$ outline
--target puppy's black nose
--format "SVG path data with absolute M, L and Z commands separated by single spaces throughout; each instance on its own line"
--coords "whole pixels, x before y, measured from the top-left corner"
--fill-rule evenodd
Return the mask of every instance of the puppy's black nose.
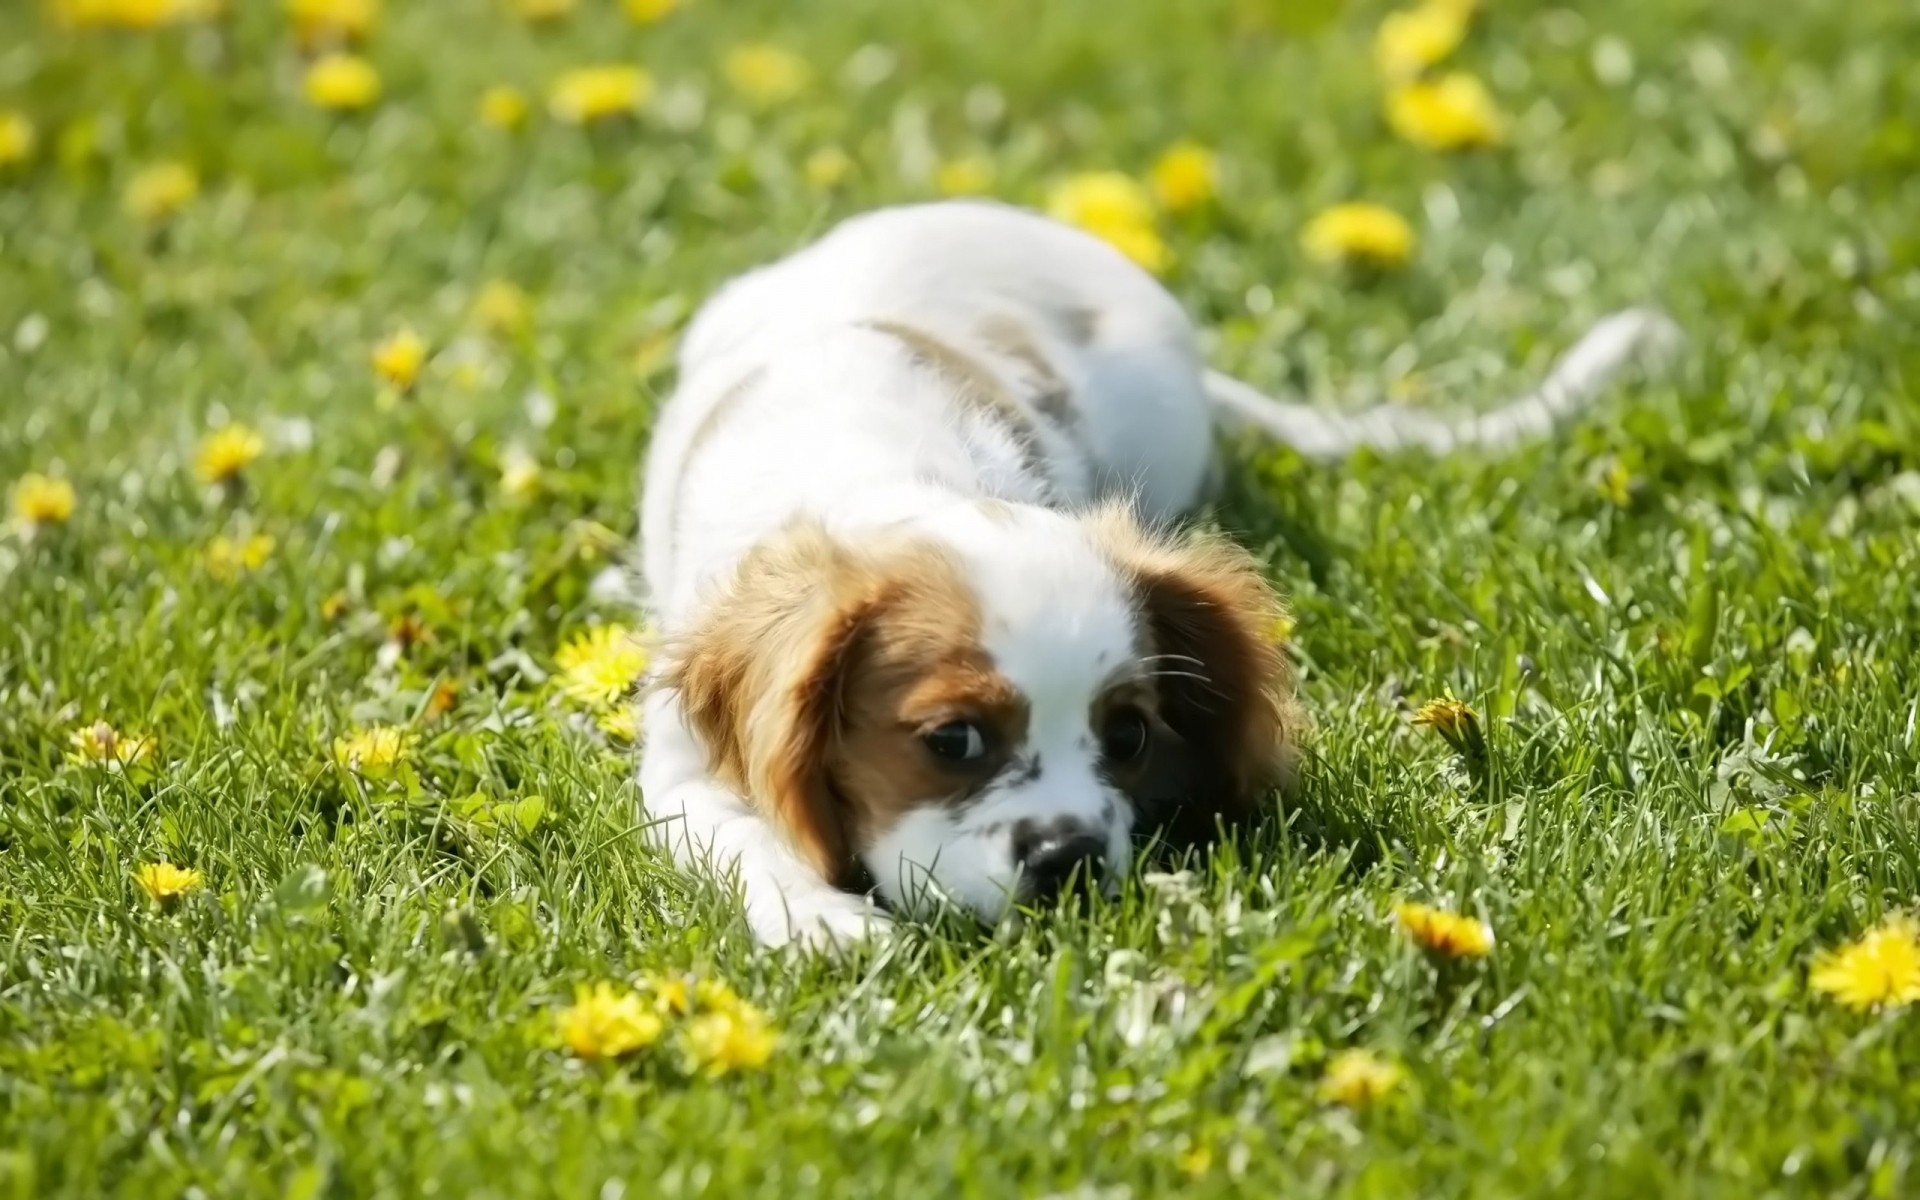
M 1022 821 L 1014 830 L 1013 848 L 1027 900 L 1045 900 L 1057 896 L 1071 883 L 1075 888 L 1090 889 L 1100 878 L 1104 864 L 1105 840 L 1077 825 L 1069 827 L 1038 827 Z

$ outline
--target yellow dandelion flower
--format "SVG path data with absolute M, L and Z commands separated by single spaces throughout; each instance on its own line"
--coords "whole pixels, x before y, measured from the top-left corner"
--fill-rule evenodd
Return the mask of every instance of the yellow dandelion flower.
M 1920 1001 L 1920 923 L 1905 915 L 1891 918 L 1849 946 L 1821 955 L 1815 962 L 1809 977 L 1810 987 L 1849 1007 L 1863 1009 L 1878 1006 L 1896 1008 Z
M 1504 139 L 1504 124 L 1494 99 L 1477 77 L 1464 72 L 1453 72 L 1432 81 L 1419 81 L 1402 84 L 1390 93 L 1385 104 L 1388 124 L 1396 134 L 1410 142 L 1433 149 L 1447 150 L 1496 146 Z
M 1280 613 L 1272 618 L 1269 624 L 1268 631 L 1270 640 L 1277 644 L 1285 644 L 1290 640 L 1297 626 L 1297 622 L 1293 616 L 1287 613 Z
M 264 453 L 266 446 L 264 438 L 252 428 L 243 424 L 232 424 L 210 434 L 201 443 L 195 457 L 195 474 L 206 483 L 225 483 L 238 476 Z
M 732 87 L 756 105 L 771 106 L 790 100 L 802 90 L 810 80 L 811 72 L 806 62 L 793 52 L 771 43 L 751 43 L 734 47 L 726 56 L 723 65 L 723 74 Z
M 163 162 L 146 167 L 137 173 L 128 184 L 123 197 L 123 206 L 130 215 L 145 222 L 158 222 L 172 217 L 189 204 L 199 193 L 198 176 L 190 166 L 177 162 Z
M 0 168 L 26 162 L 31 156 L 36 144 L 36 130 L 32 122 L 22 113 L 10 110 L 0 110 Z
M 521 128 L 525 124 L 529 110 L 529 104 L 525 93 L 516 87 L 505 85 L 489 87 L 482 95 L 479 108 L 480 118 L 483 123 L 496 128 L 510 131 Z
M 1487 922 L 1423 904 L 1404 902 L 1394 908 L 1396 921 L 1402 930 L 1425 950 L 1448 958 L 1483 957 L 1490 953 L 1495 941 L 1492 928 Z
M 719 1076 L 735 1070 L 760 1068 L 769 1060 L 777 1043 L 777 1036 L 763 1016 L 749 1006 L 741 1005 L 705 1012 L 688 1020 L 683 1029 L 683 1036 L 688 1053 L 696 1068 L 710 1076 Z
M 1071 177 L 1054 188 L 1047 205 L 1050 215 L 1102 238 L 1146 270 L 1160 272 L 1170 263 L 1171 254 L 1155 228 L 1152 204 L 1147 189 L 1131 177 L 1117 172 L 1092 172 Z
M 303 47 L 309 48 L 362 41 L 370 35 L 378 21 L 380 8 L 379 0 L 286 0 L 285 9 L 295 29 L 296 38 Z
M 808 157 L 804 166 L 805 177 L 814 188 L 824 191 L 835 189 L 853 173 L 855 163 L 846 151 L 836 146 L 827 146 L 816 151 Z
M 155 741 L 151 737 L 120 733 L 105 721 L 98 721 L 73 731 L 69 738 L 68 762 L 76 764 L 102 765 L 122 770 L 147 765 L 154 753 Z
M 1212 200 L 1217 191 L 1218 177 L 1217 157 L 1212 151 L 1196 143 L 1183 141 L 1167 149 L 1154 164 L 1149 175 L 1152 191 L 1164 210 L 1178 214 L 1196 209 Z
M 375 371 L 383 380 L 402 390 L 410 389 L 415 382 L 428 354 L 428 344 L 410 328 L 402 327 L 377 344 L 371 352 L 370 361 Z
M 154 902 L 167 903 L 198 890 L 203 886 L 204 877 L 198 869 L 181 867 L 162 861 L 141 866 L 133 874 L 135 882 Z
M 595 723 L 602 733 L 617 741 L 636 744 L 643 740 L 643 720 L 641 708 L 636 704 L 622 704 L 595 717 Z
M 531 324 L 532 304 L 526 292 L 514 283 L 504 280 L 492 280 L 485 283 L 476 295 L 473 307 L 474 320 L 486 331 L 497 335 L 516 336 L 526 331 Z
M 638 24 L 651 24 L 663 20 L 679 7 L 680 0 L 624 0 L 623 6 L 628 16 Z
M 997 173 L 993 161 L 981 156 L 968 156 L 941 162 L 935 170 L 933 180 L 935 188 L 940 194 L 947 196 L 968 196 L 985 194 L 993 188 Z
M 513 499 L 526 499 L 538 493 L 543 483 L 542 469 L 537 459 L 523 451 L 511 451 L 503 456 L 500 466 L 500 486 L 503 493 Z
M 394 726 L 373 726 L 335 739 L 332 746 L 334 761 L 340 766 L 364 778 L 385 779 L 410 757 L 414 736 L 406 729 Z
M 266 534 L 253 534 L 242 538 L 231 538 L 224 535 L 217 536 L 209 542 L 203 552 L 203 561 L 208 571 L 217 578 L 231 581 L 260 569 L 270 556 L 277 544 L 276 539 Z
M 1465 39 L 1470 13 L 1447 3 L 1424 3 L 1412 8 L 1393 12 L 1383 19 L 1376 33 L 1373 50 L 1376 67 L 1383 76 L 1396 82 L 1413 77 L 1452 54 Z
M 651 101 L 655 88 L 652 77 L 638 67 L 609 65 L 580 68 L 565 73 L 556 80 L 549 94 L 549 110 L 556 119 L 569 124 L 584 124 L 638 113 Z
M 18 479 L 11 492 L 10 505 L 15 521 L 29 528 L 62 524 L 70 519 L 76 506 L 76 491 L 67 480 L 38 473 L 29 473 Z
M 628 694 L 643 675 L 648 665 L 648 655 L 639 638 L 629 629 L 621 625 L 609 624 L 588 629 L 563 646 L 556 655 L 556 663 L 561 672 L 559 687 L 562 693 L 575 702 L 594 708 L 609 708 Z
M 1415 242 L 1413 230 L 1398 213 L 1381 205 L 1363 202 L 1350 202 L 1332 206 L 1319 214 L 1306 226 L 1301 235 L 1302 249 L 1309 257 L 1322 262 L 1359 264 L 1371 267 L 1394 267 L 1408 262 Z
M 573 1054 L 590 1062 L 622 1058 L 656 1042 L 665 1031 L 665 1022 L 658 1012 L 635 993 L 616 988 L 613 984 L 603 982 L 592 986 L 576 988 L 575 1002 L 557 1013 L 557 1022 L 561 1039 Z
M 1331 1059 L 1319 1084 L 1318 1092 L 1322 1100 L 1357 1109 L 1366 1107 L 1383 1099 L 1399 1087 L 1404 1078 L 1404 1072 L 1397 1066 L 1364 1049 L 1353 1048 L 1342 1051 Z
M 554 22 L 566 17 L 572 13 L 576 6 L 576 0 L 512 0 L 515 13 L 523 20 L 534 24 Z
M 1413 724 L 1432 728 L 1450 741 L 1470 736 L 1478 732 L 1478 717 L 1471 708 L 1450 695 L 1426 702 L 1418 709 L 1413 719 Z
M 336 111 L 362 110 L 374 103 L 380 95 L 381 85 L 377 70 L 364 58 L 350 53 L 333 53 L 320 58 L 309 67 L 304 78 L 303 89 L 309 102 L 320 108 Z

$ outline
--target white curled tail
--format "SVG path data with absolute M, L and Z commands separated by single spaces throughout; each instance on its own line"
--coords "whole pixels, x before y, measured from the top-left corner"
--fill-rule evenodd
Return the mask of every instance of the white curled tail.
M 1411 449 L 1441 456 L 1463 447 L 1501 449 L 1549 433 L 1557 423 L 1590 404 L 1632 362 L 1672 352 L 1683 338 L 1671 319 L 1652 309 L 1634 308 L 1601 318 L 1555 365 L 1544 382 L 1532 393 L 1481 415 L 1449 418 L 1388 403 L 1352 413 L 1332 412 L 1303 404 L 1278 400 L 1233 377 L 1212 370 L 1205 373 L 1205 389 L 1210 402 L 1232 422 L 1263 431 L 1309 458 L 1339 459 L 1363 448 L 1385 453 Z

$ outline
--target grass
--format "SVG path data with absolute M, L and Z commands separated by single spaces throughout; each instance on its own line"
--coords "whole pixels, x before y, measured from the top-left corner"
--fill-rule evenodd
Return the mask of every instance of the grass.
M 39 127 L 33 159 L 0 175 L 0 485 L 36 470 L 71 480 L 79 505 L 67 524 L 0 538 L 0 1195 L 577 1195 L 1911 1195 L 1920 1190 L 1920 1027 L 1912 1010 L 1853 1012 L 1809 991 L 1811 961 L 1920 900 L 1920 603 L 1920 344 L 1920 16 L 1908 1 L 1491 3 L 1457 60 L 1489 81 L 1511 123 L 1504 150 L 1441 156 L 1384 130 L 1367 41 L 1384 8 L 1253 0 L 786 4 L 700 0 L 644 29 L 601 0 L 540 31 L 479 0 L 393 3 L 367 47 L 384 96 L 358 116 L 311 109 L 279 6 L 246 3 L 220 25 L 142 33 L 57 30 L 27 3 L 0 11 L 0 101 Z M 592 585 L 633 531 L 634 478 L 676 325 L 717 282 L 866 206 L 929 195 L 941 160 L 986 157 L 998 196 L 1034 203 L 1070 171 L 1146 168 L 1183 137 L 1220 153 L 1221 194 L 1201 213 L 1163 220 L 1172 286 L 1203 322 L 1220 366 L 1333 403 L 1375 393 L 1484 405 L 1520 386 L 1603 310 L 1657 299 L 1693 336 L 1677 374 L 1617 396 L 1558 440 L 1508 457 L 1315 466 L 1244 444 L 1218 519 L 1263 553 L 1292 596 L 1316 747 L 1303 786 L 1261 835 L 1083 914 L 1050 915 L 998 938 L 943 924 L 846 964 L 756 953 L 723 890 L 677 876 L 639 841 L 629 758 L 543 680 L 566 639 L 626 613 Z M 764 1069 L 690 1075 L 669 1038 L 622 1066 L 583 1065 L 559 1048 L 554 1017 L 578 984 L 689 971 L 726 979 L 770 1016 L 784 1039 Z M 1420 237 L 1407 270 L 1364 280 L 1306 262 L 1297 232 L 1324 205 L 1356 197 L 1398 208 Z M 640 123 L 580 131 L 539 111 L 556 72 L 602 59 L 645 63 L 661 91 Z M 1499 941 L 1485 961 L 1435 965 L 1390 926 L 1399 900 L 1434 901 L 1489 920 Z M 723 82 L 724 53 L 747 39 L 788 46 L 814 68 L 799 97 L 758 109 Z M 333 738 L 385 723 L 415 732 L 409 781 L 362 780 L 331 761 Z M 1329 1056 L 1358 1046 L 1406 1070 L 1385 1101 L 1350 1110 L 1317 1093 Z M 67 762 L 71 732 L 99 718 L 157 739 L 148 778 Z M 200 194 L 157 229 L 121 210 L 132 174 L 162 159 L 193 164 Z M 192 477 L 200 438 L 236 420 L 264 431 L 270 451 L 227 493 Z M 1486 769 L 1473 775 L 1411 709 L 1450 690 L 1482 714 Z M 368 352 L 404 325 L 438 350 L 410 396 L 383 401 Z M 476 335 L 467 313 L 488 279 L 525 287 L 535 315 L 521 336 Z M 163 908 L 137 890 L 134 869 L 163 858 L 204 872 L 204 889 Z M 527 88 L 536 109 L 523 133 L 481 126 L 479 93 L 502 82 Z M 210 571 L 211 539 L 271 535 L 257 571 Z M 500 463 L 523 452 L 542 466 L 536 493 L 505 496 Z M 808 179 L 808 156 L 834 146 L 853 164 L 832 187 Z

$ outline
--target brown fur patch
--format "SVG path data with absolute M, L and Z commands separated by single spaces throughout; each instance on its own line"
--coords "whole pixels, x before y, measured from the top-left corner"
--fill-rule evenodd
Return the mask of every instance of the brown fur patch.
M 1033 394 L 1027 398 L 1038 413 L 1077 443 L 1081 442 L 1079 414 L 1073 407 L 1071 393 L 1066 381 L 1052 362 L 1035 342 L 1025 324 L 1014 318 L 992 314 L 979 323 L 978 336 L 988 348 L 1019 364 L 1033 387 Z
M 1051 482 L 1051 471 L 1038 429 L 1030 416 L 989 367 L 933 334 L 917 327 L 890 320 L 865 321 L 866 328 L 898 339 L 910 350 L 917 364 L 935 374 L 948 386 L 956 401 L 970 412 L 1000 426 L 1017 447 L 1025 469 L 1037 480 Z
M 1149 654 L 1147 665 L 1157 698 L 1156 735 L 1146 762 L 1122 785 L 1141 810 L 1142 823 L 1183 841 L 1205 841 L 1220 818 L 1233 824 L 1253 815 L 1264 791 L 1291 781 L 1304 722 L 1293 696 L 1293 668 L 1276 633 L 1285 609 L 1249 554 L 1224 537 L 1195 534 L 1176 540 L 1148 535 L 1129 511 L 1116 505 L 1087 519 L 1096 542 L 1131 581 L 1138 597 Z

